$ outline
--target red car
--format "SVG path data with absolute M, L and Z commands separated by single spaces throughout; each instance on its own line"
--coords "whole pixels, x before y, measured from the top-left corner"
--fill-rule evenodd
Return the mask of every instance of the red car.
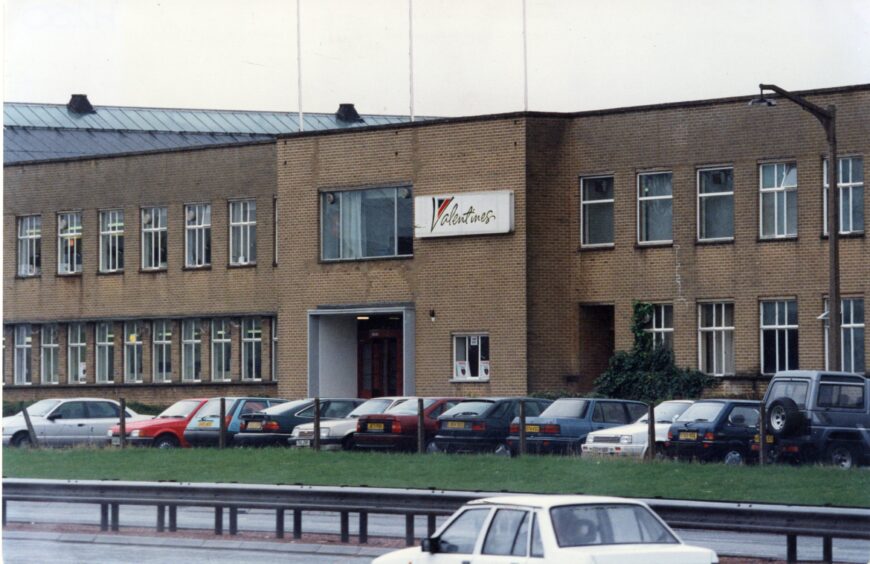
M 354 444 L 356 448 L 365 449 L 413 450 L 417 449 L 418 409 L 418 402 L 416 398 L 412 399 L 395 406 L 381 414 L 366 415 L 359 418 L 354 436 Z M 438 426 L 438 417 L 444 412 L 460 402 L 464 398 L 423 398 L 425 437 L 427 446 L 436 433 Z
M 183 447 L 187 448 L 191 446 L 184 438 L 184 432 L 190 420 L 208 400 L 208 398 L 192 398 L 178 401 L 174 404 L 152 419 L 136 422 L 128 422 L 126 426 L 127 442 L 132 445 L 143 446 L 152 446 L 158 448 L 170 448 Z M 113 445 L 120 445 L 120 427 L 116 425 L 109 431 Z

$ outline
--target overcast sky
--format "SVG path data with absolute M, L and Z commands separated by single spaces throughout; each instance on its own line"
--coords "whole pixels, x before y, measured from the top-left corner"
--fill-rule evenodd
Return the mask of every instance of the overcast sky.
M 870 83 L 870 0 L 657 0 L 528 0 L 529 110 L 571 111 L 752 94 L 763 80 L 792 90 Z M 297 111 L 296 0 L 6 0 L 4 19 L 4 100 L 65 103 L 71 93 L 87 93 L 94 104 Z M 468 115 L 523 110 L 522 0 L 413 0 L 416 115 Z M 303 110 L 334 112 L 339 102 L 354 102 L 361 113 L 407 113 L 409 108 L 408 0 L 301 0 Z

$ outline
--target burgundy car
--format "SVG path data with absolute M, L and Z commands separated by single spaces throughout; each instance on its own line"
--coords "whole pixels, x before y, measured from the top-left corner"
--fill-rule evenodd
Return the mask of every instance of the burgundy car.
M 381 414 L 366 415 L 359 418 L 354 436 L 355 447 L 363 449 L 415 450 L 417 446 L 418 412 L 418 401 L 413 399 L 395 406 Z M 438 428 L 437 418 L 444 412 L 460 402 L 464 398 L 423 398 L 425 438 L 428 447 Z

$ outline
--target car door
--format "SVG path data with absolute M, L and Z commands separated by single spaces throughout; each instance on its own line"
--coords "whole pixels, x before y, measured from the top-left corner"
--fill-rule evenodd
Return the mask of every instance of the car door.
M 740 445 L 744 451 L 748 451 L 749 446 L 754 437 L 759 419 L 759 410 L 756 406 L 736 404 L 724 416 L 722 427 L 722 432 L 727 438 L 729 443 L 735 445 Z
M 592 430 L 604 429 L 616 426 L 627 424 L 626 413 L 621 402 L 605 401 L 596 401 L 594 408 L 592 420 Z
M 431 564 L 472 564 L 480 546 L 482 533 L 490 515 L 491 508 L 487 507 L 468 508 L 451 521 L 440 533 L 437 537 L 438 553 L 422 553 L 420 562 Z
M 46 420 L 44 437 L 40 438 L 48 445 L 64 446 L 86 441 L 90 431 L 90 423 L 84 401 L 67 401 L 55 408 Z
M 522 564 L 528 562 L 530 544 L 530 533 L 533 516 L 531 511 L 518 508 L 497 508 L 489 521 L 486 534 L 479 552 L 473 559 L 473 564 Z
M 87 436 L 84 440 L 88 442 L 105 442 L 107 439 L 107 431 L 120 423 L 120 407 L 116 404 L 106 401 L 91 401 L 87 403 L 88 416 L 90 423 Z

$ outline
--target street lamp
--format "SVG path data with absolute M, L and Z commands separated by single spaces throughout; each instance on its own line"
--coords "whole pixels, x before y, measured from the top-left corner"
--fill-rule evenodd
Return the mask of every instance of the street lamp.
M 770 84 L 759 84 L 760 96 L 750 101 L 749 106 L 757 105 L 772 106 L 776 105 L 775 100 L 764 97 L 764 90 L 772 91 L 795 103 L 818 119 L 824 128 L 829 146 L 828 159 L 828 169 L 830 176 L 827 198 L 827 218 L 829 242 L 829 322 L 828 356 L 832 370 L 839 370 L 841 366 L 841 334 L 839 256 L 839 189 L 838 185 L 839 165 L 837 158 L 836 117 L 836 106 L 832 105 L 823 108 L 777 86 Z

